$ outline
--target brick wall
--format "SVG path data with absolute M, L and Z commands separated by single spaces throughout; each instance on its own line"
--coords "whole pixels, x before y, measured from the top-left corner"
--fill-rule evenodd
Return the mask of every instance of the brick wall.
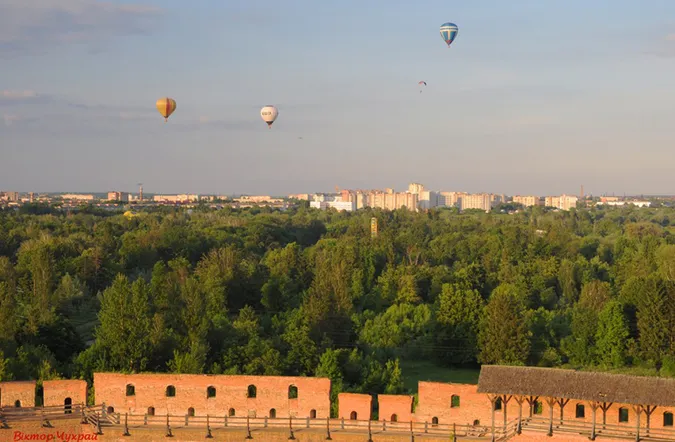
M 346 393 L 339 393 L 338 397 L 339 413 L 339 418 L 352 419 L 352 413 L 356 412 L 356 420 L 370 420 L 372 407 L 372 396 L 368 394 Z
M 0 407 L 13 407 L 16 405 L 16 401 L 19 401 L 21 407 L 35 407 L 36 385 L 36 381 L 14 381 L 12 382 L 0 382 Z
M 472 425 L 477 419 L 481 425 L 489 425 L 491 421 L 491 414 L 490 403 L 485 394 L 477 393 L 477 385 L 463 384 L 454 384 L 420 381 L 418 385 L 418 405 L 414 417 L 417 422 L 426 422 L 431 423 Z M 452 396 L 457 396 L 457 398 L 453 407 Z
M 94 373 L 96 404 L 105 403 L 107 407 L 113 407 L 115 412 L 135 414 L 146 414 L 151 406 L 156 414 L 186 415 L 189 409 L 194 409 L 194 414 L 220 416 L 234 412 L 234 416 L 269 417 L 306 417 L 327 418 L 330 412 L 330 379 L 324 378 L 268 376 L 196 375 L 156 374 L 141 374 L 129 375 L 109 373 Z M 289 389 L 292 385 L 297 388 L 297 398 L 289 398 Z M 170 385 L 175 387 L 175 396 L 167 397 L 167 389 Z M 249 386 L 255 386 L 255 397 L 248 397 Z M 127 396 L 127 385 L 134 388 L 133 395 Z M 215 397 L 208 397 L 209 388 L 215 389 Z
M 412 421 L 412 411 L 413 397 L 408 395 L 388 395 L 380 394 L 378 396 L 379 420 L 406 422 Z
M 70 403 L 74 405 L 87 403 L 87 383 L 83 380 L 52 380 L 43 382 L 43 390 L 44 406 L 54 406 L 65 405 L 66 399 L 70 399 Z

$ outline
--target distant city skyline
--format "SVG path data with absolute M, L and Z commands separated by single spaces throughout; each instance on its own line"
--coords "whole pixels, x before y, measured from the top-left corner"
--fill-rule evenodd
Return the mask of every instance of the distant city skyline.
M 554 2 L 486 0 L 482 2 L 399 2 L 343 0 L 339 2 L 248 0 L 186 2 L 178 0 L 59 0 L 3 0 L 0 6 L 0 164 L 0 189 L 43 192 L 132 191 L 140 180 L 149 193 L 283 194 L 329 191 L 335 187 L 405 189 L 410 180 L 423 182 L 429 189 L 516 194 L 577 194 L 582 183 L 588 194 L 673 194 L 675 90 L 672 86 L 675 73 L 675 2 L 663 0 L 592 2 L 577 0 Z M 176 99 L 177 109 L 166 124 L 155 108 L 156 99 L 167 96 Z M 449 20 L 459 26 L 458 37 L 449 49 L 441 39 L 438 27 Z M 269 131 L 258 113 L 268 103 L 278 107 L 280 116 Z M 417 86 L 420 80 L 428 82 L 422 94 Z
M 279 196 L 285 197 L 295 194 L 336 194 L 336 188 L 320 190 L 303 190 L 296 192 L 277 193 L 271 192 L 225 192 L 221 191 L 203 192 L 196 192 L 178 191 L 174 192 L 152 191 L 144 188 L 143 195 L 175 195 L 184 194 L 225 196 L 266 195 L 274 197 Z M 509 193 L 494 189 L 488 189 L 477 191 L 472 191 L 461 188 L 432 188 L 421 183 L 425 189 L 437 192 L 462 192 L 471 194 L 488 193 L 512 196 L 537 196 L 568 195 L 581 196 L 581 188 L 579 187 L 576 192 L 571 191 L 554 193 L 530 192 Z M 25 194 L 31 193 L 40 194 L 88 194 L 103 195 L 113 192 L 121 192 L 135 195 L 139 194 L 139 188 L 131 189 L 87 190 L 30 190 L 10 188 L 0 188 L 0 192 L 14 191 Z M 584 196 L 637 196 L 670 197 L 675 196 L 675 192 L 671 193 L 606 192 L 600 193 L 588 192 L 584 186 Z M 407 192 L 409 184 L 414 182 L 409 180 L 407 185 L 398 187 L 391 186 L 369 187 L 346 187 L 338 186 L 340 190 L 347 190 L 354 191 L 361 190 L 365 191 L 393 189 L 397 192 Z

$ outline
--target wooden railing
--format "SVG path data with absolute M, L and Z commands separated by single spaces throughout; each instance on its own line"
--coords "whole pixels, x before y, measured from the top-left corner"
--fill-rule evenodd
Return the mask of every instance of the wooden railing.
M 50 421 L 65 419 L 81 419 L 81 423 L 90 425 L 95 433 L 103 434 L 107 428 L 121 429 L 125 435 L 147 430 L 160 431 L 168 435 L 178 429 L 203 430 L 207 436 L 216 431 L 237 430 L 245 430 L 248 437 L 252 437 L 252 432 L 272 430 L 289 432 L 289 437 L 294 437 L 294 433 L 304 431 L 325 432 L 327 438 L 332 433 L 357 433 L 368 434 L 370 439 L 373 434 L 389 433 L 413 436 L 431 436 L 447 438 L 451 441 L 459 439 L 470 440 L 491 440 L 493 435 L 490 427 L 452 424 L 435 424 L 419 422 L 396 422 L 361 420 L 296 418 L 242 417 L 227 416 L 151 415 L 122 414 L 117 412 L 108 412 L 104 404 L 95 406 L 72 405 L 68 410 L 64 406 L 25 408 L 0 408 L 0 420 L 6 424 L 2 427 L 7 429 L 12 422 L 29 421 L 41 421 L 43 426 L 51 426 Z M 505 428 L 495 427 L 494 440 L 502 441 L 507 439 L 516 432 L 517 422 L 513 421 Z
M 558 433 L 572 433 L 591 437 L 595 430 L 595 438 L 609 437 L 645 441 L 675 441 L 675 429 L 659 428 L 647 428 L 643 426 L 637 428 L 635 424 L 604 424 L 596 422 L 594 431 L 592 422 L 588 422 L 571 420 L 561 420 L 554 419 L 552 426 L 550 419 L 543 418 L 533 418 L 523 419 L 522 424 L 522 431 L 526 432 L 531 431 Z
M 167 436 L 172 435 L 174 430 L 181 429 L 203 430 L 208 437 L 213 431 L 231 430 L 246 430 L 247 438 L 252 437 L 252 432 L 268 430 L 289 431 L 289 439 L 294 438 L 295 432 L 302 431 L 325 432 L 327 438 L 333 433 L 367 433 L 370 439 L 373 434 L 393 433 L 414 436 L 435 436 L 450 440 L 463 439 L 486 440 L 492 439 L 491 427 L 453 424 L 434 424 L 419 422 L 396 422 L 361 420 L 296 418 L 240 417 L 224 416 L 154 415 L 139 415 L 110 413 L 116 415 L 114 419 L 127 435 L 132 435 L 138 431 L 163 429 Z M 507 425 L 506 429 L 502 427 L 495 428 L 495 440 L 505 440 L 516 433 L 517 422 L 513 421 Z
M 10 428 L 12 422 L 39 421 L 43 427 L 51 427 L 53 421 L 68 419 L 80 419 L 82 424 L 89 424 L 95 433 L 102 434 L 108 429 L 114 428 L 128 435 L 149 430 L 170 435 L 176 429 L 204 431 L 206 437 L 215 431 L 244 430 L 250 438 L 256 431 L 287 431 L 291 439 L 295 432 L 305 431 L 324 432 L 328 438 L 333 433 L 358 433 L 371 435 L 388 433 L 416 437 L 428 436 L 452 440 L 493 440 L 492 427 L 483 425 L 437 424 L 426 422 L 401 422 L 335 419 L 247 417 L 238 417 L 223 415 L 143 415 L 108 412 L 105 405 L 87 406 L 75 404 L 70 406 L 61 406 L 22 408 L 5 407 L 0 409 L 0 430 Z M 521 431 L 526 433 L 531 432 L 575 434 L 590 437 L 594 434 L 600 441 L 605 437 L 656 442 L 675 441 L 675 429 L 637 427 L 633 424 L 608 424 L 596 423 L 594 428 L 592 423 L 575 420 L 552 420 L 542 417 L 533 417 L 510 421 L 506 426 L 495 423 L 494 441 L 506 441 Z
M 42 407 L 6 407 L 0 408 L 0 428 L 7 428 L 10 422 L 30 421 L 41 420 L 43 426 L 47 427 L 51 426 L 51 421 L 70 419 L 78 419 L 82 417 L 87 407 L 82 404 L 73 404 L 71 405 L 66 405 Z

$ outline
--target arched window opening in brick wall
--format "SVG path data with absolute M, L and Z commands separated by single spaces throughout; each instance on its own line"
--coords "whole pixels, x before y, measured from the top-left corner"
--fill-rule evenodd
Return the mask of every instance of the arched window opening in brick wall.
M 191 408 L 188 408 L 187 415 L 191 417 L 194 417 L 195 415 L 195 409 L 193 407 L 189 407 Z
M 107 413 L 111 414 L 115 412 L 114 407 L 110 406 L 107 409 Z
M 480 420 L 474 420 L 473 422 L 473 426 L 479 426 L 480 424 Z
M 170 385 L 166 387 L 166 397 L 175 397 L 176 393 L 176 389 L 175 386 L 171 385 Z
M 543 413 L 543 407 L 542 403 L 538 401 L 534 401 L 533 406 L 533 413 L 538 415 Z
M 70 397 L 66 397 L 64 401 L 64 414 L 72 414 L 72 400 Z
M 619 417 L 619 423 L 625 423 L 629 421 L 629 412 L 627 408 L 622 407 L 618 409 Z
M 148 407 L 147 412 L 148 415 L 150 416 L 154 416 L 155 414 L 155 408 L 153 407 Z
M 452 395 L 451 398 L 451 408 L 455 408 L 460 407 L 460 396 L 456 395 Z
M 298 389 L 296 386 L 292 385 L 290 385 L 288 391 L 288 398 L 291 399 L 297 399 L 298 397 Z
M 317 415 L 317 413 L 315 409 L 311 409 L 313 410 L 310 410 L 310 418 L 312 419 L 316 419 Z
M 215 398 L 216 396 L 216 388 L 212 386 L 209 386 L 207 389 L 207 398 Z
M 350 420 L 357 420 L 357 413 L 356 411 L 352 411 L 350 414 Z
M 494 410 L 497 411 L 502 409 L 502 402 L 501 398 L 497 398 L 495 402 L 494 403 Z
M 250 398 L 256 398 L 257 396 L 257 389 L 255 385 L 249 385 L 247 389 L 247 397 Z
M 276 418 L 276 411 L 273 407 L 272 409 L 270 409 L 269 413 L 269 417 L 273 419 Z
M 126 396 L 135 396 L 135 386 L 131 384 L 127 384 L 126 387 Z
M 439 421 L 438 417 L 432 417 L 432 424 L 433 426 L 437 426 L 439 422 Z
M 234 417 L 236 412 L 234 408 L 230 408 L 228 412 L 228 414 L 230 417 Z
M 673 425 L 673 413 L 669 412 L 664 412 L 663 415 L 663 426 L 666 427 L 672 427 Z
M 16 409 L 17 408 L 21 408 L 21 404 L 20 400 L 16 400 L 14 405 Z
M 396 414 L 392 414 L 390 420 L 392 422 L 397 422 L 397 416 Z
M 575 417 L 578 418 L 585 418 L 585 406 L 582 404 L 577 404 L 576 407 Z

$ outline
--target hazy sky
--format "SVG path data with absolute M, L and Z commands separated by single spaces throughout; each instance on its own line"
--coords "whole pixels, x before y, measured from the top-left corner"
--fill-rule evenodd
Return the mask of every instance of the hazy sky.
M 27 191 L 87 191 L 134 190 L 140 181 L 150 193 L 280 194 L 332 190 L 336 184 L 343 188 L 405 188 L 413 180 L 433 189 L 533 194 L 577 193 L 582 183 L 588 193 L 675 193 L 675 0 L 477 0 L 459 1 L 437 0 L 138 0 L 101 2 L 92 0 L 0 0 L 0 189 Z M 178 108 L 166 125 L 153 104 L 165 94 L 176 99 Z M 450 50 L 439 36 L 439 26 L 450 20 L 461 28 Z M 279 118 L 269 131 L 258 112 L 267 103 L 279 107 Z M 421 95 L 417 83 L 422 79 L 429 84 Z

